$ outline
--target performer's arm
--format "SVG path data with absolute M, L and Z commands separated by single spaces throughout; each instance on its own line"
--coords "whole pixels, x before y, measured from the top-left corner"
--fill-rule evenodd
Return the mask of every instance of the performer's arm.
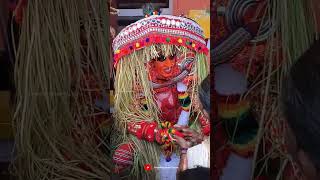
M 252 38 L 252 37 L 248 31 L 247 32 L 244 28 L 240 28 L 237 30 L 232 34 L 225 40 L 215 47 L 213 49 L 210 54 L 211 57 L 215 57 L 213 59 L 213 63 L 215 64 L 219 64 L 228 62 L 231 58 L 242 50 L 245 46 Z
M 177 170 L 178 173 L 183 171 L 187 169 L 188 169 L 187 155 L 186 151 L 185 153 L 181 153 L 180 156 L 180 160 L 178 168 L 178 172 Z
M 143 139 L 147 141 L 152 142 L 154 141 L 156 136 L 155 136 L 158 131 L 157 127 L 157 123 L 155 122 L 150 122 L 144 121 L 136 122 L 132 121 L 127 124 L 127 129 L 130 134 L 134 135 L 139 139 Z
M 210 134 L 210 130 L 211 128 L 210 123 L 210 119 L 205 118 L 202 114 L 200 114 L 199 119 L 200 124 L 202 129 L 202 134 L 206 136 L 209 136 Z
M 188 142 L 183 138 L 179 137 L 175 137 L 174 141 L 180 146 L 180 160 L 178 168 L 177 173 L 181 172 L 187 169 L 188 169 L 187 152 L 187 151 L 189 147 Z
M 155 122 L 149 122 L 145 121 L 135 122 L 132 121 L 127 124 L 128 126 L 128 132 L 131 134 L 135 135 L 138 139 L 142 139 L 147 141 L 149 142 L 153 142 L 155 141 L 159 143 L 160 144 L 164 143 L 165 140 L 170 139 L 170 138 L 169 134 L 173 134 L 180 137 L 183 137 L 183 134 L 178 131 L 174 128 L 158 128 L 158 123 L 154 121 Z
M 257 4 L 253 6 L 247 8 L 243 15 L 241 19 L 242 24 L 239 24 L 239 28 L 233 31 L 228 37 L 228 38 L 214 46 L 210 56 L 215 58 L 214 59 L 214 64 L 218 64 L 225 63 L 232 59 L 232 57 L 238 54 L 247 44 L 250 40 L 257 36 L 261 23 L 261 18 L 264 14 L 266 12 L 264 12 L 266 5 L 266 1 L 262 1 Z

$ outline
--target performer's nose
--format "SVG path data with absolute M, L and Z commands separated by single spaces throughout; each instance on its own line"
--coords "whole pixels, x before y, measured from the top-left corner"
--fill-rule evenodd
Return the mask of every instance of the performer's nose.
M 171 60 L 168 56 L 165 61 L 165 65 L 166 67 L 170 67 L 174 66 L 174 60 Z

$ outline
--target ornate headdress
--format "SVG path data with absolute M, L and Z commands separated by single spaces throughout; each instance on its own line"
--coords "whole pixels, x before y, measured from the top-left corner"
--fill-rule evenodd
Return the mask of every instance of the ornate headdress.
M 164 45 L 172 45 L 181 46 L 199 53 L 207 54 L 208 52 L 205 39 L 203 35 L 203 31 L 201 27 L 195 22 L 191 20 L 186 18 L 168 15 L 154 15 L 149 17 L 142 19 L 124 28 L 116 37 L 113 42 L 113 49 L 115 54 L 114 59 L 116 65 L 121 58 L 141 49 L 155 45 L 159 44 Z

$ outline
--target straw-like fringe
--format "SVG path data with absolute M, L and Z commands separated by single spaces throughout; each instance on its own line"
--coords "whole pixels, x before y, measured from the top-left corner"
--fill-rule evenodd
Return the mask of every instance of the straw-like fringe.
M 281 167 L 276 178 L 281 180 L 284 168 L 287 164 L 289 158 L 291 164 L 292 162 L 291 158 L 285 150 L 285 127 L 283 126 L 285 122 L 282 116 L 279 101 L 279 97 L 281 90 L 283 77 L 287 74 L 290 67 L 305 51 L 313 42 L 313 40 L 318 36 L 315 28 L 315 19 L 311 1 L 295 0 L 272 0 L 268 2 L 268 12 L 265 18 L 269 18 L 270 22 L 274 23 L 275 31 L 273 35 L 268 38 L 267 42 L 268 46 L 266 51 L 263 70 L 252 85 L 246 96 L 250 93 L 256 101 L 254 105 L 256 114 L 259 120 L 260 126 L 258 134 L 258 144 L 255 152 L 252 179 L 254 179 L 254 174 L 258 175 L 263 172 L 268 172 L 268 161 L 277 157 L 280 159 Z M 271 151 L 269 154 L 263 145 L 267 143 L 272 144 Z M 267 154 L 258 160 L 258 151 Z M 262 163 L 262 169 L 258 169 L 257 170 L 258 164 Z M 278 130 L 275 135 L 274 129 Z M 269 128 L 273 126 L 273 130 Z
M 158 116 L 159 110 L 155 102 L 153 89 L 152 89 L 148 73 L 147 62 L 152 59 L 158 56 L 159 48 L 166 55 L 171 55 L 177 50 L 186 55 L 187 49 L 182 47 L 178 47 L 173 45 L 154 45 L 135 52 L 121 59 L 117 66 L 117 70 L 115 84 L 115 116 L 118 129 L 126 130 L 126 122 L 133 120 L 138 121 L 144 120 L 149 121 L 159 121 Z M 208 74 L 208 67 L 205 55 L 197 53 L 193 69 L 193 73 L 200 78 L 195 78 L 189 91 L 190 91 L 193 98 L 199 84 Z M 148 112 L 143 111 L 141 106 L 136 100 L 143 96 L 146 100 L 148 108 Z
M 109 37 L 108 19 L 108 9 L 105 5 L 105 1 L 70 0 L 66 1 L 61 0 L 47 1 L 34 0 L 29 1 L 25 12 L 20 37 L 19 46 L 16 52 L 15 78 L 17 101 L 14 117 L 14 124 L 16 132 L 15 140 L 16 144 L 17 156 L 12 166 L 12 171 L 20 180 L 57 179 L 104 179 L 109 177 L 111 166 L 111 160 L 100 148 L 96 143 L 96 131 L 93 118 L 88 119 L 94 112 L 93 104 L 88 106 L 85 102 L 92 101 L 93 97 L 88 97 L 86 89 L 90 89 L 88 82 L 80 84 L 80 78 L 84 76 L 84 70 L 92 72 L 98 83 L 97 91 L 104 95 L 109 83 L 109 47 L 107 41 Z M 80 24 L 83 24 L 84 30 L 87 36 L 87 46 L 83 48 L 80 40 Z M 92 171 L 85 170 L 79 166 L 82 163 Z M 106 146 L 103 142 L 99 143 Z
M 155 165 L 159 163 L 160 147 L 158 144 L 136 139 L 136 137 L 127 134 L 127 123 L 131 121 L 155 121 L 160 122 L 159 115 L 160 112 L 154 98 L 154 92 L 151 85 L 148 73 L 148 68 L 147 63 L 159 55 L 160 50 L 166 56 L 174 54 L 177 52 L 184 54 L 186 56 L 189 50 L 186 48 L 173 45 L 161 45 L 153 45 L 133 53 L 121 59 L 118 63 L 115 82 L 115 120 L 116 118 L 114 136 L 115 138 L 113 143 L 117 144 L 121 143 L 134 142 L 136 147 L 134 159 L 134 165 L 131 172 L 132 177 L 146 179 L 154 178 L 154 174 L 146 174 L 142 168 L 144 164 L 152 162 Z M 188 91 L 191 96 L 192 102 L 197 94 L 199 84 L 208 74 L 208 66 L 207 57 L 203 54 L 196 54 L 195 62 L 191 73 L 199 77 L 194 79 L 191 86 Z M 142 110 L 141 104 L 139 104 L 138 100 L 140 96 L 144 97 L 146 100 L 148 108 L 147 112 Z M 119 131 L 122 136 L 119 136 Z

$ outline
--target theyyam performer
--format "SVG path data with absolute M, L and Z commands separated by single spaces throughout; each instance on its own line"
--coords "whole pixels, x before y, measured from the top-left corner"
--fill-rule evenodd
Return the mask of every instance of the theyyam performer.
M 210 124 L 208 119 L 204 118 L 197 106 L 197 90 L 200 83 L 208 74 L 207 48 L 202 29 L 195 21 L 182 17 L 167 15 L 160 15 L 160 11 L 149 8 L 144 9 L 146 17 L 124 28 L 116 37 L 113 42 L 114 58 L 114 66 L 116 70 L 115 87 L 115 130 L 113 135 L 116 146 L 113 156 L 115 166 L 115 172 L 120 173 L 126 170 L 130 170 L 131 179 L 175 179 L 179 158 L 179 153 L 187 150 L 180 149 L 171 138 L 175 136 L 183 136 L 181 132 L 175 130 L 174 125 L 188 126 L 196 130 L 204 136 L 208 136 L 210 132 Z M 144 164 L 150 164 L 154 170 L 148 171 L 144 170 Z

